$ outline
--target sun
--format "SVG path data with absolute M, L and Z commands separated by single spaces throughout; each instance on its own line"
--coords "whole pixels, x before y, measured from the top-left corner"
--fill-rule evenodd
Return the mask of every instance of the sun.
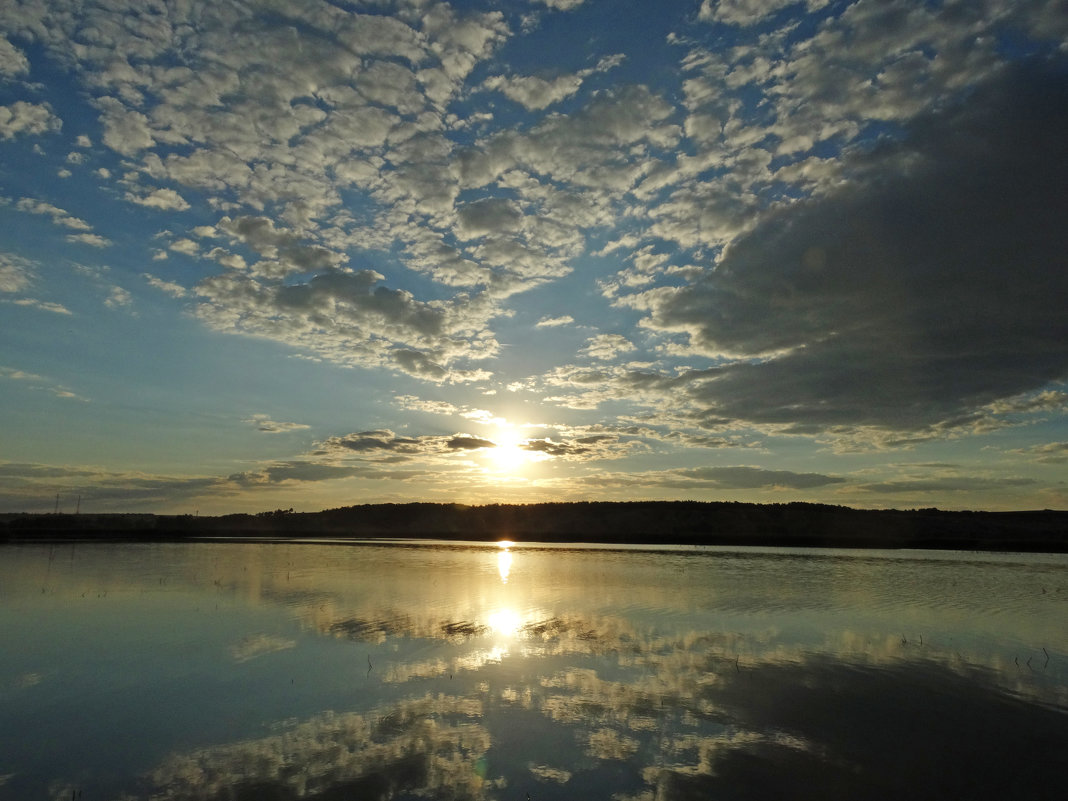
M 503 472 L 515 472 L 531 461 L 532 453 L 521 446 L 525 441 L 520 430 L 512 424 L 499 424 L 497 432 L 493 437 L 496 447 L 491 450 L 490 455 L 496 468 Z

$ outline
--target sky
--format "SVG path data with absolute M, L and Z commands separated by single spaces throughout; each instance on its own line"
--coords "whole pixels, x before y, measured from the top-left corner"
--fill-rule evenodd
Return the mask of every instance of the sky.
M 434 0 L 96 0 L 6 0 L 0 17 L 0 511 L 215 513 L 320 509 L 374 502 L 516 503 L 591 500 L 809 501 L 869 508 L 1068 509 L 1068 10 L 1062 0 L 526 0 L 441 3 Z

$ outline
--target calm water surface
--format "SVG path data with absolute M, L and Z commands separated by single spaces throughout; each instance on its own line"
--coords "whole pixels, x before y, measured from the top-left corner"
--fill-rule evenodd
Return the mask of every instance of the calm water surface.
M 466 799 L 666 801 L 670 799 L 1064 798 L 1068 779 L 1068 558 L 1062 556 L 763 549 L 622 550 L 516 545 L 201 543 L 196 544 L 7 546 L 0 548 L 0 799 Z

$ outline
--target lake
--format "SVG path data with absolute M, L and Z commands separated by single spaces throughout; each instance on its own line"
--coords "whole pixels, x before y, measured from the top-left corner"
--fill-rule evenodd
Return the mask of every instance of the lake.
M 1068 557 L 1063 555 L 729 548 L 642 548 L 411 542 L 373 543 L 198 542 L 182 544 L 66 544 L 0 546 L 0 798 L 105 801 L 204 799 L 615 799 L 619 801 L 686 799 L 1063 798 L 1068 784 Z

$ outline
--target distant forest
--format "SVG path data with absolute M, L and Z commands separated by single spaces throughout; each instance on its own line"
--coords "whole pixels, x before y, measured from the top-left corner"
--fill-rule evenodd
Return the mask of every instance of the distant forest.
M 359 505 L 305 514 L 281 509 L 269 512 L 213 516 L 130 514 L 0 514 L 0 542 L 66 539 L 93 540 L 176 541 L 205 537 L 252 539 L 359 538 L 420 538 L 487 541 L 506 539 L 519 541 L 653 544 L 903 548 L 1068 552 L 1068 511 L 957 512 L 934 509 L 902 510 L 859 510 L 846 507 L 806 503 L 766 504 L 679 501 L 675 502 L 592 502 L 478 506 L 424 503 Z

